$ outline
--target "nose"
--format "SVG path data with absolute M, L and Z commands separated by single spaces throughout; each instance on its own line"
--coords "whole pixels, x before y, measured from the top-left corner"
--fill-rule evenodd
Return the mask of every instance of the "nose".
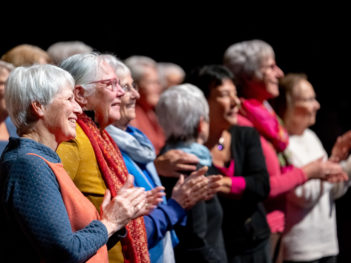
M 131 89 L 132 95 L 135 99 L 139 99 L 140 98 L 140 94 L 137 89 L 133 88 Z
M 281 68 L 276 65 L 275 69 L 276 75 L 277 78 L 281 78 L 284 77 L 284 73 L 281 69 Z
M 77 100 L 73 100 L 74 102 L 74 113 L 79 114 L 83 113 L 82 112 L 82 109 L 80 105 L 75 101 Z
M 116 97 L 122 97 L 125 93 L 125 92 L 122 87 L 120 83 L 121 82 L 117 82 L 117 88 Z

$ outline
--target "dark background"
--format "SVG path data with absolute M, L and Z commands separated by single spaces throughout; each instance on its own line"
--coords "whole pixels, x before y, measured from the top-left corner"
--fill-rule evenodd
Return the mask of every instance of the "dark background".
M 187 71 L 199 65 L 222 62 L 223 53 L 228 46 L 235 42 L 253 39 L 261 39 L 271 44 L 276 54 L 276 61 L 285 73 L 294 72 L 305 72 L 315 89 L 321 108 L 317 116 L 317 122 L 312 128 L 320 138 L 326 149 L 329 152 L 337 136 L 351 128 L 350 75 L 350 21 L 347 8 L 336 4 L 332 6 L 320 4 L 308 9 L 301 3 L 295 2 L 277 11 L 267 12 L 267 5 L 261 10 L 259 6 L 253 14 L 251 7 L 242 8 L 224 5 L 208 6 L 205 13 L 201 7 L 190 10 L 186 7 L 174 10 L 171 4 L 158 11 L 141 10 L 137 11 L 131 7 L 126 8 L 114 7 L 110 10 L 96 6 L 95 10 L 88 12 L 70 12 L 66 10 L 57 14 L 47 13 L 36 16 L 30 15 L 17 24 L 13 20 L 4 27 L 0 41 L 0 55 L 16 45 L 26 43 L 36 45 L 45 50 L 52 44 L 58 41 L 81 40 L 100 52 L 112 52 L 122 59 L 134 54 L 150 56 L 157 61 L 166 61 L 178 63 Z M 351 262 L 350 253 L 351 243 L 350 210 L 351 194 L 349 193 L 337 202 L 341 258 L 339 262 Z

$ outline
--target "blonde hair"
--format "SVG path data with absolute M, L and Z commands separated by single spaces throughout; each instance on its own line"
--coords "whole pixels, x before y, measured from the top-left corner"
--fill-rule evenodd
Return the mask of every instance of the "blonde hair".
M 27 44 L 23 44 L 15 47 L 6 52 L 1 58 L 4 61 L 12 64 L 16 67 L 21 66 L 29 66 L 35 64 L 45 64 L 53 62 L 47 52 L 40 48 L 39 47 Z

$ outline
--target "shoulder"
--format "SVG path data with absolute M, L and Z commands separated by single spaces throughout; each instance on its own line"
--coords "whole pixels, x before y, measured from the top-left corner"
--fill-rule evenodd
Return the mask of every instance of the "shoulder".
M 259 138 L 259 134 L 256 129 L 252 127 L 235 125 L 228 130 L 233 138 L 237 137 L 240 138 L 252 138 L 254 137 Z

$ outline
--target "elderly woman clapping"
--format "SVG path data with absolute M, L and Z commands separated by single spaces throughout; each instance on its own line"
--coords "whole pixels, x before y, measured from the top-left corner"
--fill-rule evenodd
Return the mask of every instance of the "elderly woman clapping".
M 82 106 L 83 114 L 78 115 L 77 126 L 77 135 L 75 139 L 61 144 L 57 151 L 63 163 L 64 167 L 80 190 L 98 207 L 101 205 L 105 191 L 109 189 L 113 197 L 117 195 L 119 190 L 128 180 L 128 172 L 118 147 L 106 131 L 105 128 L 120 118 L 120 112 L 121 98 L 124 94 L 114 70 L 99 54 L 78 54 L 68 58 L 62 62 L 60 66 L 71 73 L 75 81 L 75 99 Z M 151 191 L 147 191 L 148 197 L 147 205 L 139 204 L 142 209 L 140 213 L 136 214 L 131 222 L 127 224 L 127 236 L 121 240 L 122 246 L 119 242 L 109 250 L 109 262 L 120 262 L 124 260 L 132 262 L 150 262 L 147 247 L 147 240 L 143 216 L 152 210 L 162 199 L 161 187 Z M 125 206 L 134 205 L 126 200 Z
M 131 188 L 131 181 L 119 190 L 118 195 L 111 200 L 108 190 L 101 208 L 101 216 L 91 203 L 75 186 L 63 168 L 59 158 L 55 151 L 57 147 L 61 142 L 69 140 L 76 136 L 76 125 L 77 115 L 82 113 L 81 107 L 76 102 L 73 95 L 74 81 L 69 73 L 55 66 L 49 65 L 37 65 L 26 68 L 22 67 L 16 68 L 9 76 L 5 94 L 6 103 L 9 114 L 17 129 L 20 138 L 11 138 L 9 143 L 1 158 L 0 167 L 1 221 L 2 259 L 8 262 L 85 262 L 90 258 L 89 262 L 108 262 L 106 243 L 112 235 L 116 238 L 125 231 L 124 226 L 139 211 L 132 206 L 126 207 L 122 204 L 127 201 L 134 205 L 146 203 L 146 192 L 140 188 Z

